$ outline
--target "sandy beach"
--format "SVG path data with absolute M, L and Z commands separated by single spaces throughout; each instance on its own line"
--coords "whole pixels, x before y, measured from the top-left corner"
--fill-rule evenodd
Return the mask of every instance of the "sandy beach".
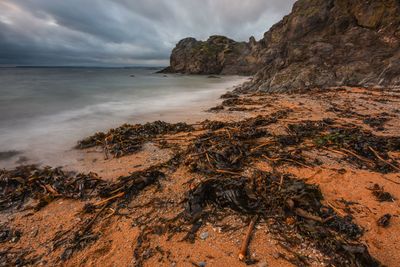
M 191 225 L 181 226 L 177 232 L 154 231 L 164 221 L 171 220 L 185 209 L 185 200 L 188 192 L 211 176 L 191 170 L 188 165 L 182 164 L 166 172 L 166 177 L 140 191 L 124 207 L 112 206 L 113 201 L 96 197 L 83 200 L 75 200 L 58 197 L 36 212 L 33 208 L 37 200 L 29 200 L 22 209 L 14 208 L 1 214 L 2 227 L 19 230 L 19 238 L 12 237 L 2 244 L 3 249 L 11 256 L 39 265 L 92 266 L 245 266 L 246 264 L 238 259 L 238 254 L 249 224 L 251 217 L 226 208 L 213 215 L 195 231 L 192 242 L 184 241 Z M 180 111 L 164 120 L 171 122 L 183 121 L 196 127 L 193 131 L 160 136 L 145 144 L 138 152 L 120 157 L 105 159 L 104 149 L 96 147 L 78 151 L 79 157 L 75 164 L 68 165 L 66 169 L 85 173 L 94 172 L 105 181 L 117 181 L 118 177 L 129 175 L 168 161 L 173 157 L 177 147 L 184 149 L 197 137 L 206 132 L 199 123 L 205 120 L 228 122 L 238 122 L 258 116 L 266 118 L 280 111 L 290 111 L 286 116 L 266 126 L 266 130 L 274 136 L 287 134 L 291 124 L 298 124 L 307 121 L 316 122 L 329 119 L 335 125 L 346 127 L 359 127 L 378 136 L 399 136 L 400 117 L 399 112 L 400 91 L 396 90 L 351 88 L 347 87 L 333 90 L 315 90 L 305 93 L 279 94 L 245 94 L 228 101 L 221 99 L 212 104 L 223 105 L 218 112 L 201 112 L 194 115 Z M 303 156 L 307 161 L 288 160 L 279 164 L 274 163 L 275 159 L 264 157 L 258 158 L 240 171 L 239 175 L 246 177 L 252 169 L 295 175 L 296 179 L 319 186 L 324 198 L 322 202 L 340 216 L 351 215 L 364 232 L 359 241 L 365 244 L 372 256 L 387 266 L 396 266 L 399 261 L 400 238 L 399 215 L 400 176 L 396 166 L 386 173 L 372 170 L 345 150 L 329 149 L 314 146 L 312 137 L 305 142 L 309 146 L 296 151 L 296 144 L 286 151 Z M 293 251 L 284 247 L 273 231 L 273 222 L 261 218 L 256 224 L 248 249 L 249 258 L 253 258 L 258 266 L 294 266 Z M 86 203 L 105 203 L 103 212 L 91 226 L 91 233 L 97 236 L 94 240 L 73 251 L 66 260 L 62 260 L 68 241 L 57 245 L 60 235 L 67 236 L 94 218 L 92 214 L 82 212 Z M 326 258 L 314 246 L 299 248 L 295 254 L 309 255 L 305 261 L 312 266 L 321 266 Z M 375 183 L 394 198 L 387 202 L 378 201 L 372 190 Z M 377 220 L 386 214 L 391 214 L 390 222 L 387 227 L 378 226 Z M 377 118 L 386 117 L 379 126 L 366 124 L 368 118 Z M 400 153 L 390 151 L 390 158 L 399 163 Z M 268 146 L 267 140 L 261 138 L 259 147 Z

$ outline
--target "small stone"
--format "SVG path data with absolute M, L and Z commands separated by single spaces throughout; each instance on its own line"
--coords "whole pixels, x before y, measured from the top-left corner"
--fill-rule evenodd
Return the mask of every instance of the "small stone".
M 198 263 L 199 267 L 205 267 L 207 265 L 206 262 L 200 262 Z
M 259 267 L 268 267 L 268 266 L 267 262 L 261 262 L 256 266 Z
M 208 238 L 209 237 L 209 233 L 208 232 L 204 232 L 200 234 L 200 239 L 204 240 Z

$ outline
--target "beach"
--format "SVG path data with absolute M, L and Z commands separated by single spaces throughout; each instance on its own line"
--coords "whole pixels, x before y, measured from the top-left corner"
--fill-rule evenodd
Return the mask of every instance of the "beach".
M 194 130 L 162 135 L 158 135 L 134 153 L 117 157 L 105 154 L 105 150 L 100 146 L 77 151 L 78 155 L 77 162 L 65 168 L 84 173 L 95 172 L 102 179 L 108 182 L 117 182 L 119 178 L 161 167 L 166 176 L 153 185 L 141 187 L 128 202 L 124 202 L 123 193 L 104 199 L 97 197 L 82 200 L 56 198 L 38 211 L 33 210 L 35 199 L 31 200 L 24 210 L 4 212 L 1 216 L 2 222 L 22 233 L 17 242 L 3 244 L 25 259 L 36 259 L 44 265 L 87 266 L 206 266 L 246 266 L 238 257 L 251 216 L 228 208 L 220 209 L 216 206 L 209 211 L 208 220 L 204 217 L 199 229 L 194 230 L 191 242 L 185 239 L 191 230 L 190 222 L 179 226 L 179 214 L 185 210 L 188 193 L 209 179 L 230 179 L 237 176 L 250 177 L 254 170 L 292 175 L 306 184 L 317 185 L 323 196 L 322 203 L 338 216 L 351 216 L 354 222 L 363 229 L 359 242 L 364 243 L 372 256 L 387 266 L 396 266 L 400 259 L 397 252 L 400 247 L 398 201 L 400 178 L 396 165 L 391 169 L 381 152 L 367 159 L 350 150 L 333 147 L 316 146 L 315 139 L 321 125 L 343 129 L 360 129 L 384 138 L 399 135 L 399 90 L 369 89 L 346 87 L 287 94 L 283 93 L 268 94 L 252 93 L 214 100 L 213 104 L 222 106 L 212 112 L 201 112 L 194 116 L 187 110 L 180 111 L 170 117 L 163 117 L 172 124 L 178 121 L 193 125 Z M 261 149 L 266 156 L 252 158 L 249 165 L 234 171 L 222 170 L 218 173 L 202 173 L 200 166 L 204 160 L 206 165 L 216 159 L 210 153 L 209 158 L 195 154 L 186 158 L 187 163 L 175 165 L 171 159 L 208 131 L 211 139 L 214 135 L 229 139 L 236 134 L 235 126 L 224 126 L 221 130 L 205 127 L 204 120 L 243 125 L 254 121 L 257 117 L 261 124 L 265 119 L 269 122 L 263 127 L 271 136 L 250 139 L 259 142 L 252 150 Z M 272 219 L 258 219 L 248 250 L 248 259 L 254 259 L 259 266 L 287 266 L 296 265 L 299 255 L 308 255 L 306 261 L 313 266 L 321 266 L 329 258 L 318 250 L 318 245 L 308 238 L 305 246 L 297 246 L 294 253 L 273 229 L 277 222 Z M 275 152 L 287 159 L 281 161 L 278 156 L 267 154 L 276 149 L 270 138 L 279 135 L 281 142 L 290 129 L 312 130 L 313 136 L 300 143 L 289 143 Z M 92 241 L 80 243 L 82 248 L 69 246 L 68 235 L 90 222 L 90 234 L 85 237 L 96 236 Z M 373 193 L 375 184 L 393 197 L 380 202 Z M 95 209 L 96 213 L 84 213 L 87 203 L 102 203 L 103 209 Z M 385 214 L 390 214 L 390 223 L 384 227 L 376 222 Z M 284 222 L 289 226 L 303 217 L 287 217 Z M 392 151 L 389 158 L 399 161 L 399 152 Z M 291 178 L 281 178 L 282 189 L 289 182 Z M 308 121 L 315 122 L 304 128 L 297 128 Z M 370 123 L 373 118 L 381 118 L 374 123 Z M 197 145 L 208 144 L 205 139 Z M 196 163 L 199 169 L 191 168 Z M 368 165 L 369 160 L 375 165 Z

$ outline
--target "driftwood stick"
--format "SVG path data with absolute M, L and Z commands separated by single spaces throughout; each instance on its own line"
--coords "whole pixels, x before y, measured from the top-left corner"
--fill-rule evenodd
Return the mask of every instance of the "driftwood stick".
M 325 148 L 325 150 L 335 153 L 340 154 L 344 156 L 348 156 L 348 154 L 349 154 L 359 159 L 360 160 L 365 162 L 371 165 L 374 164 L 372 161 L 355 153 L 355 152 L 342 148 L 339 150 L 332 149 L 328 148 Z
M 189 141 L 193 139 L 194 138 L 187 137 L 181 136 L 183 137 L 169 137 L 155 138 L 151 140 L 158 141 Z
M 373 164 L 375 163 L 370 160 L 357 154 L 354 152 L 353 151 L 342 148 L 341 149 L 342 151 L 346 152 L 359 159 L 362 161 L 363 161 L 372 165 Z
M 272 162 L 277 161 L 281 160 L 281 158 L 270 158 L 265 155 L 262 155 L 263 157 L 270 161 L 274 161 Z
M 346 214 L 337 208 L 332 204 L 328 201 L 326 202 L 329 207 L 330 207 L 337 213 L 341 216 L 344 217 L 346 216 Z
M 311 168 L 311 167 L 307 165 L 297 161 L 290 159 L 281 159 L 288 162 L 292 162 L 297 164 L 303 167 L 307 168 Z
M 60 195 L 51 185 L 47 184 L 44 185 L 44 186 L 46 190 L 55 196 L 60 196 Z
M 313 168 L 307 165 L 302 163 L 295 160 L 282 158 L 270 158 L 264 155 L 261 155 L 268 160 L 273 162 L 282 161 L 291 162 L 299 165 L 306 168 L 311 168 L 309 169 Z
M 386 180 L 392 182 L 392 183 L 400 185 L 400 182 L 397 182 L 393 180 L 383 176 L 383 174 L 381 177 Z M 400 178 L 398 175 L 397 178 Z
M 345 156 L 349 156 L 347 154 L 341 151 L 333 149 L 328 148 L 324 148 L 325 150 L 338 154 Z
M 257 215 L 253 217 L 249 225 L 245 238 L 243 242 L 238 256 L 241 261 L 245 259 L 247 254 L 248 245 L 249 245 L 253 230 L 258 219 L 258 215 Z
M 384 159 L 380 156 L 376 150 L 375 150 L 370 146 L 368 146 L 368 147 L 379 160 L 395 169 L 398 171 L 400 171 L 400 168 L 389 162 Z
M 104 204 L 105 203 L 106 203 L 111 200 L 121 197 L 125 195 L 125 192 L 121 192 L 117 194 L 104 200 L 98 202 L 94 204 L 96 206 L 100 206 Z
M 276 142 L 274 140 L 270 140 L 256 147 L 251 149 L 250 151 L 253 152 L 257 150 L 258 150 L 258 149 L 271 144 Z

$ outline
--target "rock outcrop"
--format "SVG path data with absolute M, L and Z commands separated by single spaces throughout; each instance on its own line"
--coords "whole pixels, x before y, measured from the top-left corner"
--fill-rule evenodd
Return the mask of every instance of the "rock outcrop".
M 199 41 L 193 38 L 186 38 L 180 41 L 173 50 L 170 60 L 170 66 L 162 72 L 172 72 L 192 74 L 253 74 L 257 71 L 256 58 L 252 57 L 252 53 L 256 48 L 257 44 L 253 36 L 254 43 L 238 42 L 223 36 L 212 36 L 206 41 Z
M 354 86 L 389 86 L 400 85 L 400 0 L 299 0 L 294 5 L 291 13 L 271 28 L 259 42 L 251 38 L 248 43 L 237 43 L 225 37 L 217 37 L 225 45 L 215 45 L 218 49 L 205 49 L 200 52 L 198 48 L 205 44 L 210 44 L 214 47 L 213 37 L 206 42 L 199 42 L 193 39 L 186 39 L 180 42 L 172 52 L 170 71 L 187 73 L 228 74 L 254 74 L 253 80 L 245 84 L 243 88 L 250 90 L 273 91 L 283 91 L 316 87 L 320 88 L 345 85 Z M 226 51 L 235 51 L 230 54 Z

